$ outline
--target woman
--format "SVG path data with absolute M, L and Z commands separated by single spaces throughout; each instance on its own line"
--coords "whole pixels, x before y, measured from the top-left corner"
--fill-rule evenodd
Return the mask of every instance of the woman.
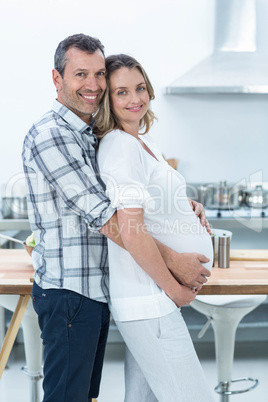
M 150 102 L 154 97 L 153 89 L 144 70 L 136 60 L 126 55 L 115 55 L 107 58 L 106 65 L 108 90 L 96 119 L 96 125 L 103 134 L 98 153 L 98 160 L 102 177 L 107 187 L 107 193 L 117 210 L 118 223 L 125 250 L 109 240 L 110 292 L 110 309 L 117 326 L 127 345 L 125 369 L 126 393 L 125 402 L 169 401 L 174 402 L 208 402 L 213 400 L 188 332 L 178 307 L 190 303 L 194 298 L 198 290 L 186 288 L 175 281 L 176 285 L 170 284 L 174 278 L 157 274 L 164 263 L 151 236 L 179 252 L 191 252 L 204 253 L 212 262 L 212 248 L 210 236 L 192 210 L 185 192 L 185 182 L 182 176 L 165 162 L 160 152 L 148 136 L 139 134 L 142 128 L 147 134 L 155 117 L 150 108 Z M 207 263 L 205 268 L 211 268 L 211 264 Z

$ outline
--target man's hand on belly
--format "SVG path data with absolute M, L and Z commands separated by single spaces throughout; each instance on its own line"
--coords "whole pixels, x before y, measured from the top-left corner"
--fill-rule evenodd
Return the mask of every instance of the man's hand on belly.
M 207 263 L 211 260 L 204 255 L 196 253 L 178 253 L 172 249 L 155 239 L 154 240 L 168 268 L 177 281 L 181 284 L 187 286 L 191 288 L 198 288 L 207 282 L 207 277 L 211 275 L 210 271 L 203 266 L 202 263 Z
M 178 282 L 186 286 L 193 287 L 193 288 L 197 287 L 198 288 L 207 282 L 207 277 L 211 275 L 210 271 L 205 268 L 201 263 L 205 263 L 210 262 L 208 258 L 201 254 L 195 253 L 182 253 L 180 254 L 175 252 L 171 260 L 168 265 L 169 269 Z

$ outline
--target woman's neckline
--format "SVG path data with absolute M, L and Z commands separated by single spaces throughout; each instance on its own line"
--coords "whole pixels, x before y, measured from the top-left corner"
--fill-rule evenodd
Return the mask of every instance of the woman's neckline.
M 157 158 L 155 154 L 152 150 L 151 148 L 147 143 L 146 138 L 144 142 L 140 137 L 140 136 L 144 136 L 144 134 L 138 134 L 138 137 L 123 130 L 118 130 L 120 131 L 132 137 L 133 137 L 134 140 L 137 140 L 141 147 L 142 147 L 143 151 L 156 161 L 156 162 L 161 163 L 161 161 Z M 147 151 L 149 150 L 150 152 Z
M 147 144 L 140 138 L 137 139 L 140 144 L 144 150 L 146 152 L 158 162 L 159 162 L 159 161 L 155 154 Z

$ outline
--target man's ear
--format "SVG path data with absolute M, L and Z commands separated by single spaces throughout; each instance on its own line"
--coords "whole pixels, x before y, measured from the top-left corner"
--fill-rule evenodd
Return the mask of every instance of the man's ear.
M 59 91 L 62 89 L 62 78 L 59 72 L 55 69 L 54 70 L 53 68 L 52 73 L 53 82 L 58 92 Z

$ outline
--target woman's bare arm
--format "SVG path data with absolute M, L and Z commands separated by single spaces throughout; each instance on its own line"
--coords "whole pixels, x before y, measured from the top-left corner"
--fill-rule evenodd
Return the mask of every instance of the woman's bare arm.
M 168 247 L 162 243 L 154 239 L 158 249 L 166 265 L 179 283 L 192 288 L 202 286 L 207 280 L 205 276 L 209 277 L 211 275 L 209 270 L 203 267 L 201 263 L 210 261 L 203 255 L 195 253 L 178 253 Z M 101 232 L 103 234 L 124 249 L 125 246 L 121 236 L 121 231 L 118 224 L 117 213 L 115 213 L 109 221 L 102 227 Z
M 189 304 L 194 299 L 197 292 L 178 283 L 167 267 L 155 242 L 146 229 L 143 218 L 143 210 L 140 208 L 135 208 L 127 209 L 117 210 L 118 226 L 114 222 L 113 231 L 113 236 L 117 230 L 121 237 L 119 241 L 120 236 L 117 236 L 116 242 L 119 246 L 122 240 L 125 249 L 132 255 L 132 256 L 139 266 L 141 266 L 144 270 L 165 292 L 175 303 L 178 306 Z

